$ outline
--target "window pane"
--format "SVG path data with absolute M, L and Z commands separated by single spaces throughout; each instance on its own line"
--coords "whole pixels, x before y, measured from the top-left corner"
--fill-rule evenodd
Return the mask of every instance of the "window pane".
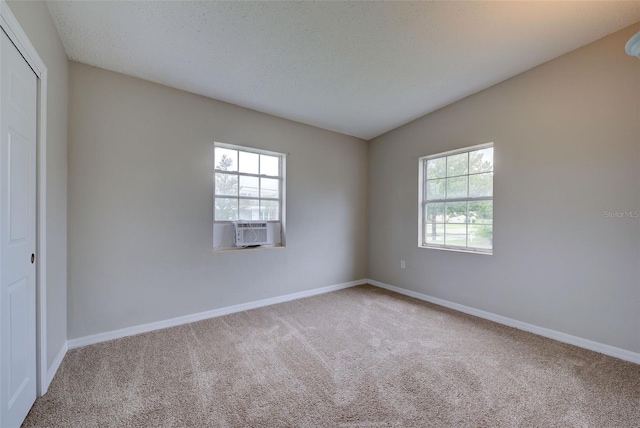
M 468 215 L 469 223 L 480 224 L 493 224 L 493 201 L 470 201 L 468 205 Z
M 241 172 L 253 174 L 259 174 L 259 156 L 258 154 L 239 151 L 239 171 Z
M 444 245 L 444 224 L 427 223 L 425 225 L 424 234 L 425 240 L 427 244 L 433 244 Z
M 445 245 L 450 246 L 455 246 L 466 247 L 466 228 L 467 224 L 447 224 L 445 228 Z
M 214 152 L 215 164 L 215 168 L 220 170 L 229 171 L 237 171 L 238 152 L 235 150 L 218 147 L 216 147 Z
M 252 197 L 258 197 L 259 195 L 258 189 L 259 181 L 258 177 L 254 177 L 240 176 L 239 191 L 239 196 Z
M 220 221 L 238 220 L 238 199 L 234 198 L 229 198 L 215 197 L 215 210 L 214 214 L 215 220 Z
M 279 220 L 279 201 L 269 201 L 261 200 L 260 203 L 260 210 L 261 220 Z
M 461 176 L 463 177 L 451 178 L 447 178 L 447 199 L 458 198 L 467 198 L 468 194 L 467 195 L 468 176 Z
M 238 196 L 238 176 L 233 174 L 215 173 L 215 195 L 223 195 Z
M 427 179 L 442 178 L 446 177 L 446 158 L 442 158 L 429 160 L 427 162 Z
M 445 199 L 445 193 L 446 179 L 438 179 L 436 180 L 431 180 L 427 181 L 427 200 L 441 199 Z
M 276 179 L 260 178 L 261 192 L 261 197 L 272 198 L 279 198 L 279 181 L 280 180 Z
M 493 148 L 488 148 L 480 150 L 474 151 L 469 153 L 469 159 L 470 165 L 469 167 L 470 173 L 487 172 L 493 171 Z
M 464 153 L 456 155 L 447 156 L 447 176 L 456 176 L 466 174 L 468 173 L 468 153 Z
M 493 173 L 482 173 L 484 174 L 469 175 L 469 197 L 474 197 L 493 196 Z
M 428 203 L 426 206 L 426 213 L 427 211 L 426 219 L 428 222 L 439 223 L 444 223 L 444 203 Z
M 486 225 L 469 225 L 469 242 L 468 246 L 475 248 L 492 249 L 492 241 L 493 237 L 492 232 L 492 226 Z
M 446 215 L 447 223 L 466 223 L 467 219 L 467 202 L 455 202 L 453 203 L 446 203 Z
M 260 155 L 260 174 L 264 175 L 275 176 L 280 176 L 279 167 L 279 157 L 264 155 Z
M 259 215 L 259 201 L 256 199 L 240 199 L 240 205 L 239 218 L 242 220 L 258 220 L 260 216 Z

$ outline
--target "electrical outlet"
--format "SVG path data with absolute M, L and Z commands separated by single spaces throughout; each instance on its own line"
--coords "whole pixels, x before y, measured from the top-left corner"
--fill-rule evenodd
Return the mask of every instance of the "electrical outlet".
M 400 267 L 401 269 L 405 269 L 405 262 L 406 261 L 402 260 L 400 262 Z

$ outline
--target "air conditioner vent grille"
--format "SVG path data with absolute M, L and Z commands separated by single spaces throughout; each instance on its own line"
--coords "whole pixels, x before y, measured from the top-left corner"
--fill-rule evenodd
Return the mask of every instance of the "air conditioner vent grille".
M 238 228 L 266 228 L 267 224 L 268 223 L 262 222 L 260 223 L 238 223 L 236 224 Z

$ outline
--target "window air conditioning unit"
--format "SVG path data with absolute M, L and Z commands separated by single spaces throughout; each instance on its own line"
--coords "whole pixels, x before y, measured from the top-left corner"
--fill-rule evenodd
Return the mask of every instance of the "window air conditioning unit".
M 267 237 L 267 222 L 243 222 L 239 221 L 234 223 L 235 229 L 235 243 L 236 247 L 260 246 L 259 245 L 269 244 Z

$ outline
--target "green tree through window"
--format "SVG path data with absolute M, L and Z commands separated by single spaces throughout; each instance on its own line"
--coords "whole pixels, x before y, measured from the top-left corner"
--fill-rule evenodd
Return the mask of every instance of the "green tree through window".
M 237 196 L 238 192 L 238 176 L 234 174 L 215 173 L 215 179 L 216 195 L 220 195 Z M 234 198 L 227 198 L 219 197 L 215 199 L 215 211 L 217 220 L 236 220 L 238 211 L 238 200 Z M 231 171 L 235 162 L 228 154 L 222 154 L 215 168 L 220 171 Z

